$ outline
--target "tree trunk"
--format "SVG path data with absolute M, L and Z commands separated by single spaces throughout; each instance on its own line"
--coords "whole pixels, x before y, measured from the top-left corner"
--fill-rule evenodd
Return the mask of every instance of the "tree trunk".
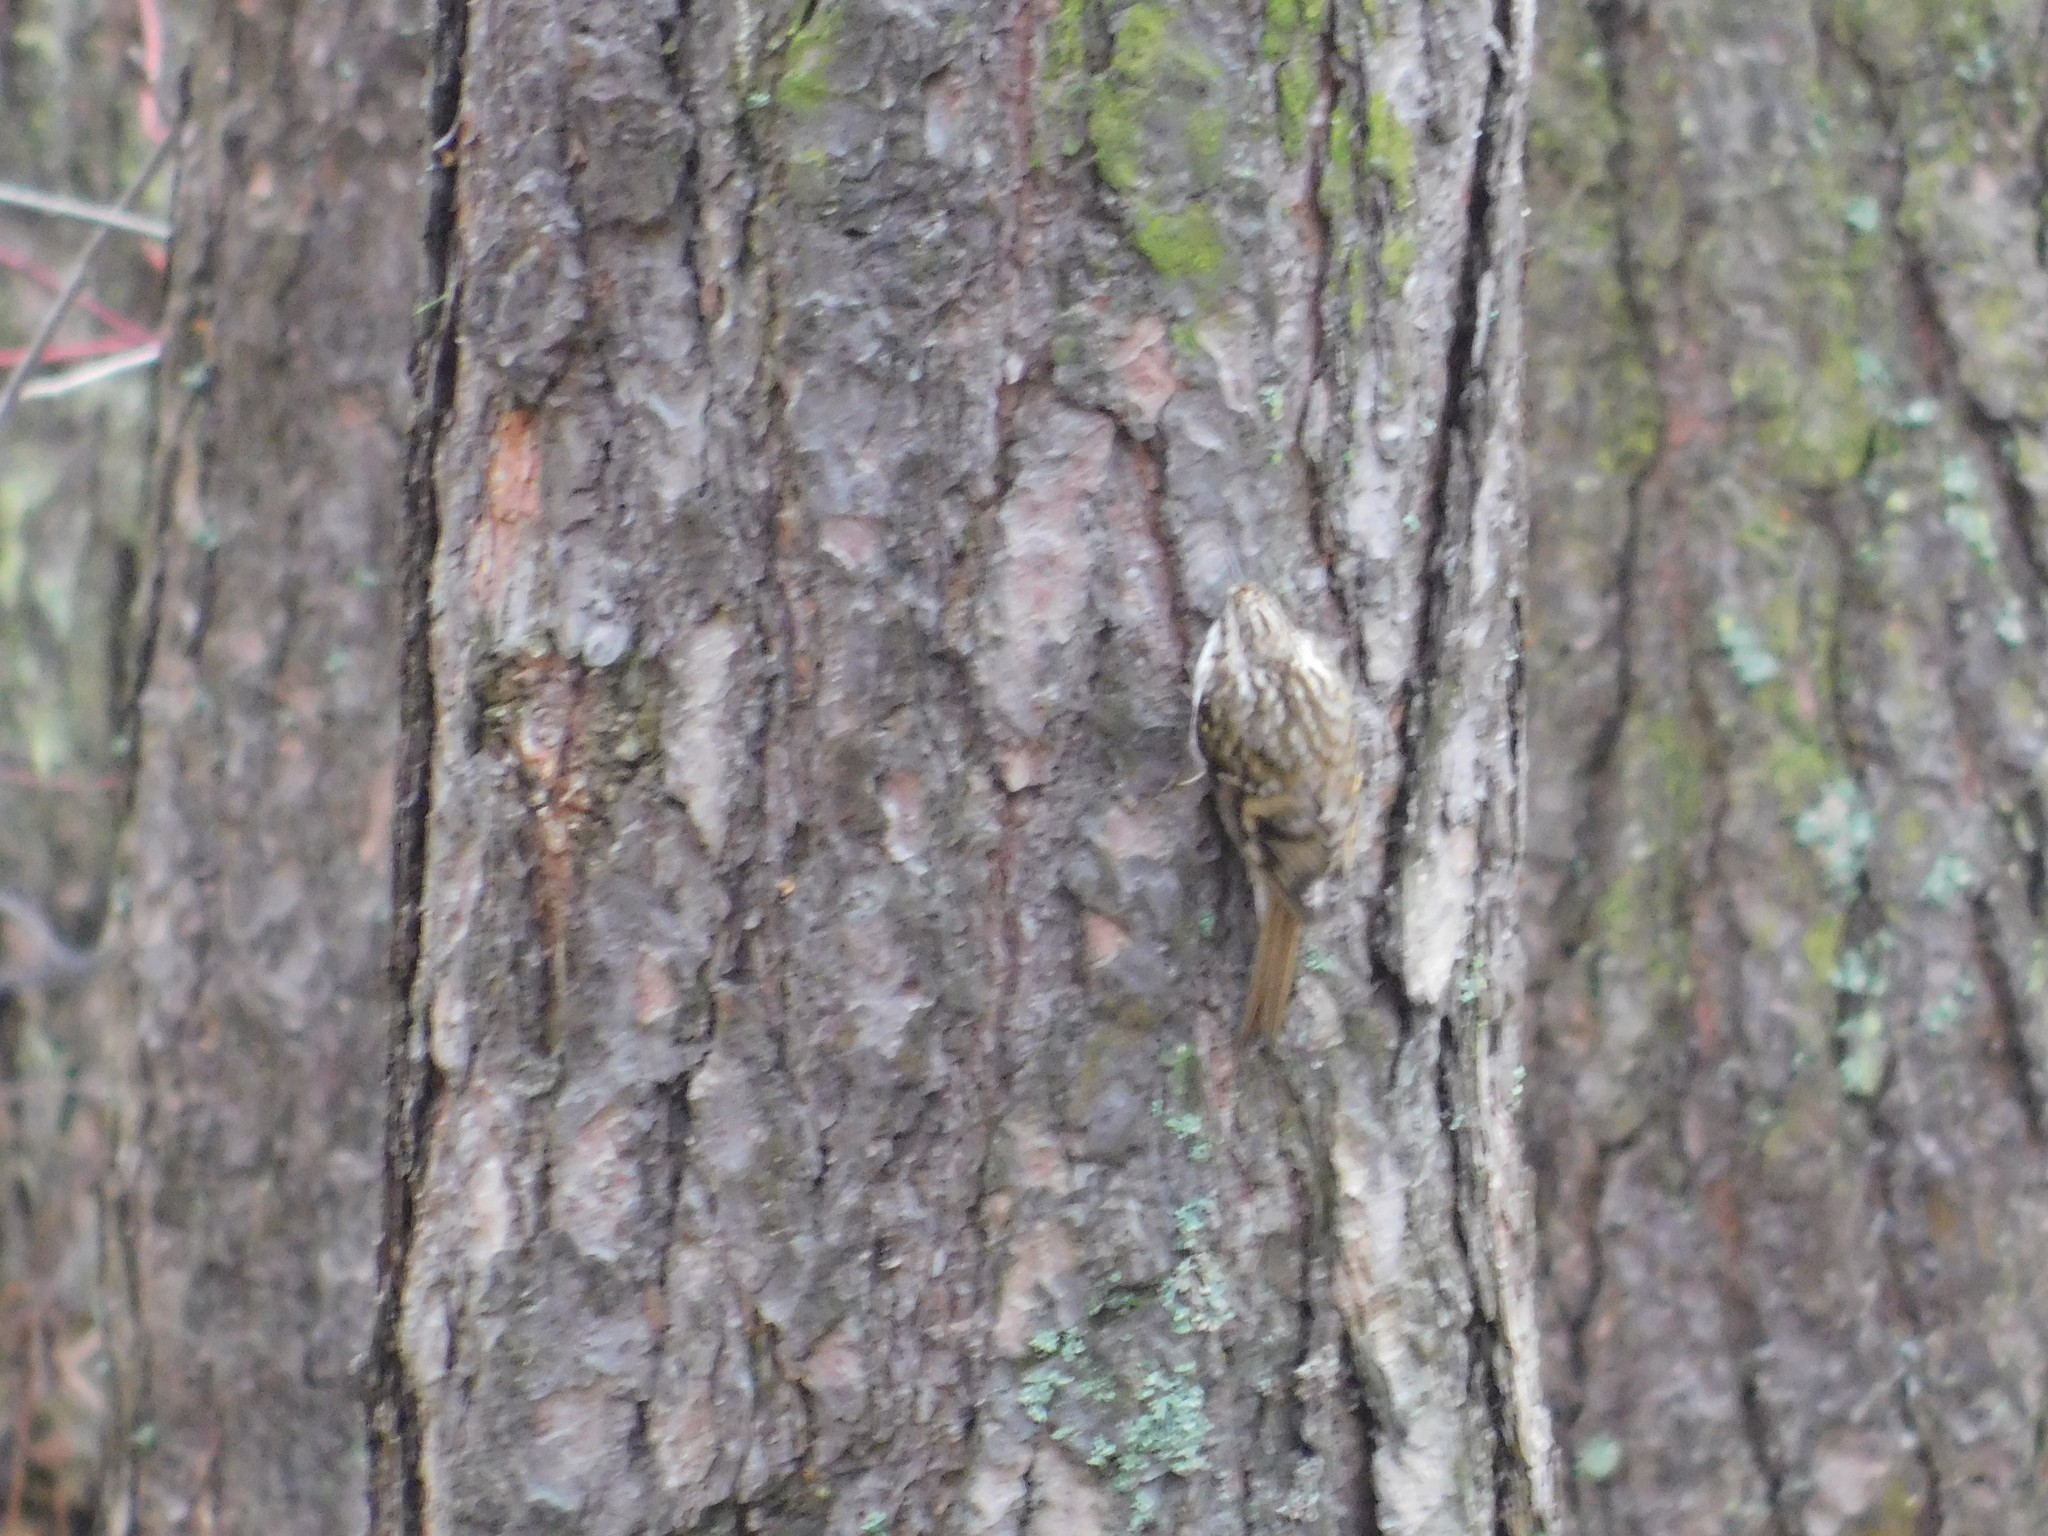
M 412 516 L 397 968 L 409 1009 L 395 1064 L 372 1445 L 376 1528 L 388 1531 L 1528 1532 L 1555 1528 L 1518 1144 L 1522 118 L 1533 41 L 1527 4 L 1137 5 L 690 7 L 443 2 Z M 1233 1041 L 1251 944 L 1251 905 L 1186 755 L 1190 653 L 1237 576 L 1255 575 L 1347 652 L 1375 728 L 1361 860 L 1352 887 L 1315 925 L 1289 1028 L 1270 1050 Z
M 2044 967 L 2043 632 L 2048 323 L 2042 204 L 2048 123 L 2041 6 L 1924 7 L 1829 3 L 1762 16 L 1685 0 L 1560 5 L 1550 10 L 1533 158 L 1539 216 L 1531 304 L 1548 318 L 1532 361 L 1537 427 L 1531 927 L 1535 1091 L 1553 1390 L 1585 1531 L 1990 1532 L 2047 1530 L 2048 1178 L 2044 1178 Z
M 364 1461 L 358 1377 L 373 1311 L 380 1082 L 389 1012 L 384 984 L 397 659 L 395 546 L 407 401 L 403 362 L 418 265 L 421 40 L 402 7 L 221 5 L 196 49 L 181 177 L 155 500 L 157 565 L 143 577 L 144 684 L 134 726 L 139 763 L 108 1004 L 134 1031 L 124 1082 L 131 1103 L 106 1213 L 107 1324 L 116 1377 L 107 1523 L 110 1531 L 347 1531 L 364 1527 Z

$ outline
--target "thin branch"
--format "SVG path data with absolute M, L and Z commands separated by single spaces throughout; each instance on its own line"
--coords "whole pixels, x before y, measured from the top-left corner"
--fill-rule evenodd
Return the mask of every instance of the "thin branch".
M 76 341 L 54 341 L 45 349 L 39 364 L 45 368 L 97 360 L 145 346 L 158 344 L 160 339 L 146 334 L 140 340 L 130 337 L 108 336 Z M 12 370 L 26 353 L 26 348 L 0 349 L 0 371 Z M 31 383 L 24 391 L 25 398 L 34 398 L 35 383 Z
M 5 426 L 37 361 L 61 324 L 66 312 L 83 290 L 93 260 L 110 231 L 103 225 L 94 228 L 81 250 L 64 289 L 54 301 L 35 337 L 0 393 L 0 433 L 4 433 Z M 144 191 L 168 158 L 176 138 L 174 134 L 162 142 L 115 205 L 117 209 L 126 210 Z
M 108 207 L 69 196 L 12 183 L 0 182 L 0 205 L 16 207 L 138 235 L 161 242 L 170 240 L 171 226 L 167 220 Z
M 16 786 L 26 789 L 62 793 L 101 793 L 119 786 L 124 781 L 123 776 L 115 773 L 45 774 L 30 765 L 0 761 L 0 784 Z
M 137 344 L 155 337 L 155 330 L 133 320 L 108 306 L 89 293 L 82 293 L 76 302 L 76 307 L 98 320 L 127 344 Z M 16 273 L 53 294 L 61 291 L 65 279 L 10 246 L 0 245 L 0 269 Z M 13 368 L 20 354 L 10 351 L 0 367 Z
M 128 371 L 153 365 L 161 358 L 162 343 L 153 341 L 34 380 L 22 389 L 20 399 L 37 400 L 54 398 L 83 389 Z
M 161 104 L 162 76 L 165 49 L 164 31 L 159 0 L 136 0 L 141 38 L 143 84 L 138 93 L 138 117 L 145 136 L 153 143 L 163 143 L 170 136 L 170 124 Z

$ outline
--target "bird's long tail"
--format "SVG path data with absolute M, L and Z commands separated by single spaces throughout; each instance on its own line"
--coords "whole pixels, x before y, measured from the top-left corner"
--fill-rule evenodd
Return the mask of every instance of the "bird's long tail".
M 1242 1037 L 1247 1040 L 1278 1035 L 1284 1024 L 1296 974 L 1303 925 L 1301 915 L 1284 899 L 1269 899 L 1261 923 L 1254 956 L 1242 1026 Z

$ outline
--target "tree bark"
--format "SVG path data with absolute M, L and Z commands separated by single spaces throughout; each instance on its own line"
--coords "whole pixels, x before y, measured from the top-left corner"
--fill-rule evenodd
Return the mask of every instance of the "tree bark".
M 1535 414 L 1534 803 L 1529 915 L 1535 1001 L 1533 1135 L 1540 1152 L 1551 1381 L 1585 1531 L 1990 1532 L 2048 1530 L 2042 1453 L 2048 1344 L 2048 1179 L 2044 1179 L 2044 715 L 2041 673 L 2048 279 L 2042 221 L 2048 93 L 2039 5 L 1927 10 L 1840 1 L 1763 16 L 1684 0 L 1552 7 L 1536 116 Z
M 408 399 L 403 365 L 418 267 L 419 86 L 424 42 L 406 6 L 218 6 L 192 60 L 155 487 L 155 563 L 142 580 L 143 685 L 133 725 L 138 764 L 106 1006 L 134 1030 L 123 1083 L 130 1104 L 105 1212 L 106 1322 L 116 1390 L 105 1518 L 110 1531 L 350 1531 L 365 1525 L 360 1371 L 372 1313 L 382 1067 L 390 1011 L 384 986 L 397 661 L 395 540 Z
M 412 519 L 396 964 L 408 1011 L 395 1063 L 372 1428 L 379 1531 L 1531 1531 L 1556 1528 L 1518 1144 L 1522 123 L 1532 45 L 1527 4 L 1177 5 L 683 7 L 443 0 Z M 1235 1047 L 1252 914 L 1186 753 L 1190 654 L 1232 580 L 1250 573 L 1343 644 L 1375 726 L 1361 869 L 1316 927 L 1289 1029 L 1273 1051 Z

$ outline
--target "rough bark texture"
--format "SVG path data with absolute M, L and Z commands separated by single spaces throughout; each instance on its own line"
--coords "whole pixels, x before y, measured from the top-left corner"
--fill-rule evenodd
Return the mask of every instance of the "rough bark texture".
M 2042 777 L 2048 309 L 2042 198 L 2048 190 L 2048 19 L 2039 5 L 1820 4 L 1771 12 L 1677 0 L 1551 8 L 1534 143 L 1536 465 L 1531 939 L 1551 1381 L 1587 1532 L 2018 1532 L 2048 1530 L 2048 1180 L 2043 1180 L 2047 857 Z
M 117 1401 L 106 1518 L 113 1531 L 347 1531 L 364 1525 L 364 1464 L 358 1375 L 372 1314 L 382 1067 L 390 1011 L 384 981 L 397 660 L 395 544 L 408 397 L 403 365 L 418 269 L 420 86 L 426 41 L 406 5 L 219 5 L 192 62 L 156 486 L 156 562 L 143 581 L 143 686 L 134 726 L 139 762 L 107 1005 L 134 1029 L 124 1085 L 130 1105 L 105 1213 L 106 1306 Z
M 1533 43 L 1526 4 L 1051 4 L 673 6 L 444 0 L 416 469 L 397 965 L 410 1008 L 395 1067 L 373 1442 L 377 1529 L 446 1532 L 1532 1531 L 1554 1522 L 1517 1140 L 1521 118 Z M 1238 574 L 1256 574 L 1347 649 L 1376 727 L 1363 868 L 1309 942 L 1308 968 L 1282 1045 L 1241 1055 L 1230 1040 L 1251 946 L 1249 897 L 1186 767 L 1190 647 Z

